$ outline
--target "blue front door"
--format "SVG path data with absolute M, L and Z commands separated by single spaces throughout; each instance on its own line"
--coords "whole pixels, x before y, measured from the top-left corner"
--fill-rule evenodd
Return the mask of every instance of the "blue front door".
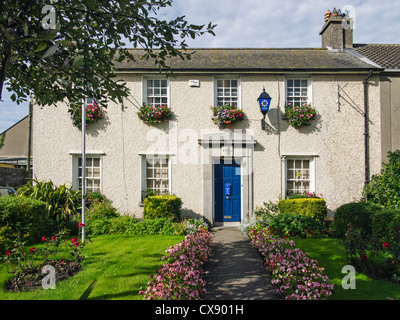
M 214 183 L 215 220 L 219 222 L 241 222 L 241 186 L 240 165 L 232 161 L 227 161 L 221 160 L 220 164 L 214 164 Z

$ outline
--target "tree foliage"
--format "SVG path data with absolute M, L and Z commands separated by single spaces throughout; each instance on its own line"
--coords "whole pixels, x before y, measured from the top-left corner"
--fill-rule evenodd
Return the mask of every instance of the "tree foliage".
M 370 202 L 382 205 L 389 208 L 396 209 L 400 209 L 400 149 L 393 152 L 388 152 L 388 160 L 384 163 L 380 174 L 373 175 L 369 184 L 366 185 L 363 190 L 363 197 Z
M 123 82 L 117 81 L 113 61 L 135 61 L 127 47 L 125 41 L 134 48 L 143 48 L 145 53 L 142 59 L 152 59 L 164 72 L 168 67 L 164 61 L 169 57 L 179 57 L 183 59 L 191 59 L 185 39 L 189 37 L 193 39 L 206 33 L 214 34 L 215 25 L 196 25 L 188 23 L 183 15 L 170 21 L 158 19 L 157 14 L 161 9 L 172 6 L 172 0 L 60 0 L 56 1 L 44 0 L 29 1 L 25 0 L 0 1 L 0 100 L 3 86 L 13 92 L 11 99 L 18 103 L 25 101 L 32 92 L 36 103 L 42 106 L 54 104 L 67 98 L 73 104 L 89 96 L 95 99 L 104 107 L 108 100 L 116 101 L 123 96 L 127 96 L 128 91 Z

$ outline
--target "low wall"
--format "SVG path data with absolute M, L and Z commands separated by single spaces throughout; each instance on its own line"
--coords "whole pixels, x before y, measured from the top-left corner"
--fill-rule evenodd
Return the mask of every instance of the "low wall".
M 25 170 L 13 168 L 0 167 L 0 186 L 7 186 L 11 187 L 18 188 L 24 184 L 26 183 L 27 172 Z

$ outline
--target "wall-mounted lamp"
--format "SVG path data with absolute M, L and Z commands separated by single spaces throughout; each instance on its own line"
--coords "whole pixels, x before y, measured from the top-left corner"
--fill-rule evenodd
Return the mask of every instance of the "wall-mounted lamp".
M 263 115 L 263 119 L 261 121 L 262 130 L 265 130 L 265 117 L 269 110 L 271 99 L 271 98 L 268 93 L 265 92 L 265 88 L 263 88 L 263 92 L 262 92 L 257 100 L 258 100 L 260 106 L 260 110 Z

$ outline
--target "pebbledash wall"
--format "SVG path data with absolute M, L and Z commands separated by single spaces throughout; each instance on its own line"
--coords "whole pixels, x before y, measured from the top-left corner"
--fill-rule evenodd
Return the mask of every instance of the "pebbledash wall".
M 263 74 L 252 73 L 212 74 L 191 73 L 177 74 L 176 78 L 168 78 L 168 93 L 169 105 L 175 114 L 172 121 L 155 126 L 147 126 L 136 115 L 139 106 L 145 100 L 144 88 L 146 79 L 160 77 L 157 73 L 141 74 L 121 73 L 120 77 L 127 81 L 132 94 L 120 104 L 109 103 L 105 118 L 87 127 L 86 150 L 88 156 L 100 157 L 101 190 L 121 213 L 141 217 L 143 208 L 140 204 L 144 187 L 144 160 L 147 156 L 156 155 L 169 158 L 169 191 L 183 199 L 183 215 L 203 216 L 214 223 L 213 162 L 222 157 L 235 157 L 241 165 L 241 221 L 265 201 L 277 202 L 286 193 L 286 159 L 299 157 L 310 159 L 312 165 L 310 191 L 322 193 L 331 212 L 341 204 L 360 199 L 364 180 L 364 97 L 363 82 L 367 73 L 351 74 L 321 74 L 309 72 L 299 76 L 309 79 L 309 98 L 313 107 L 317 109 L 318 117 L 309 128 L 294 129 L 281 117 L 285 102 L 286 79 L 300 75 L 287 73 Z M 56 107 L 34 108 L 33 119 L 34 176 L 41 180 L 51 180 L 56 184 L 69 184 L 77 187 L 76 167 L 77 159 L 82 151 L 82 139 L 81 130 L 73 126 L 64 103 Z M 239 79 L 239 105 L 246 115 L 245 120 L 221 130 L 212 122 L 210 106 L 215 105 L 215 78 L 226 77 Z M 382 158 L 381 145 L 380 83 L 379 76 L 371 76 L 368 87 L 370 174 L 380 171 Z M 266 119 L 266 131 L 261 130 L 261 115 L 257 100 L 264 86 L 272 98 L 271 107 Z M 197 80 L 199 84 L 196 88 L 189 85 L 189 80 Z M 341 97 L 338 105 L 338 87 Z M 219 145 L 218 140 L 226 141 Z

